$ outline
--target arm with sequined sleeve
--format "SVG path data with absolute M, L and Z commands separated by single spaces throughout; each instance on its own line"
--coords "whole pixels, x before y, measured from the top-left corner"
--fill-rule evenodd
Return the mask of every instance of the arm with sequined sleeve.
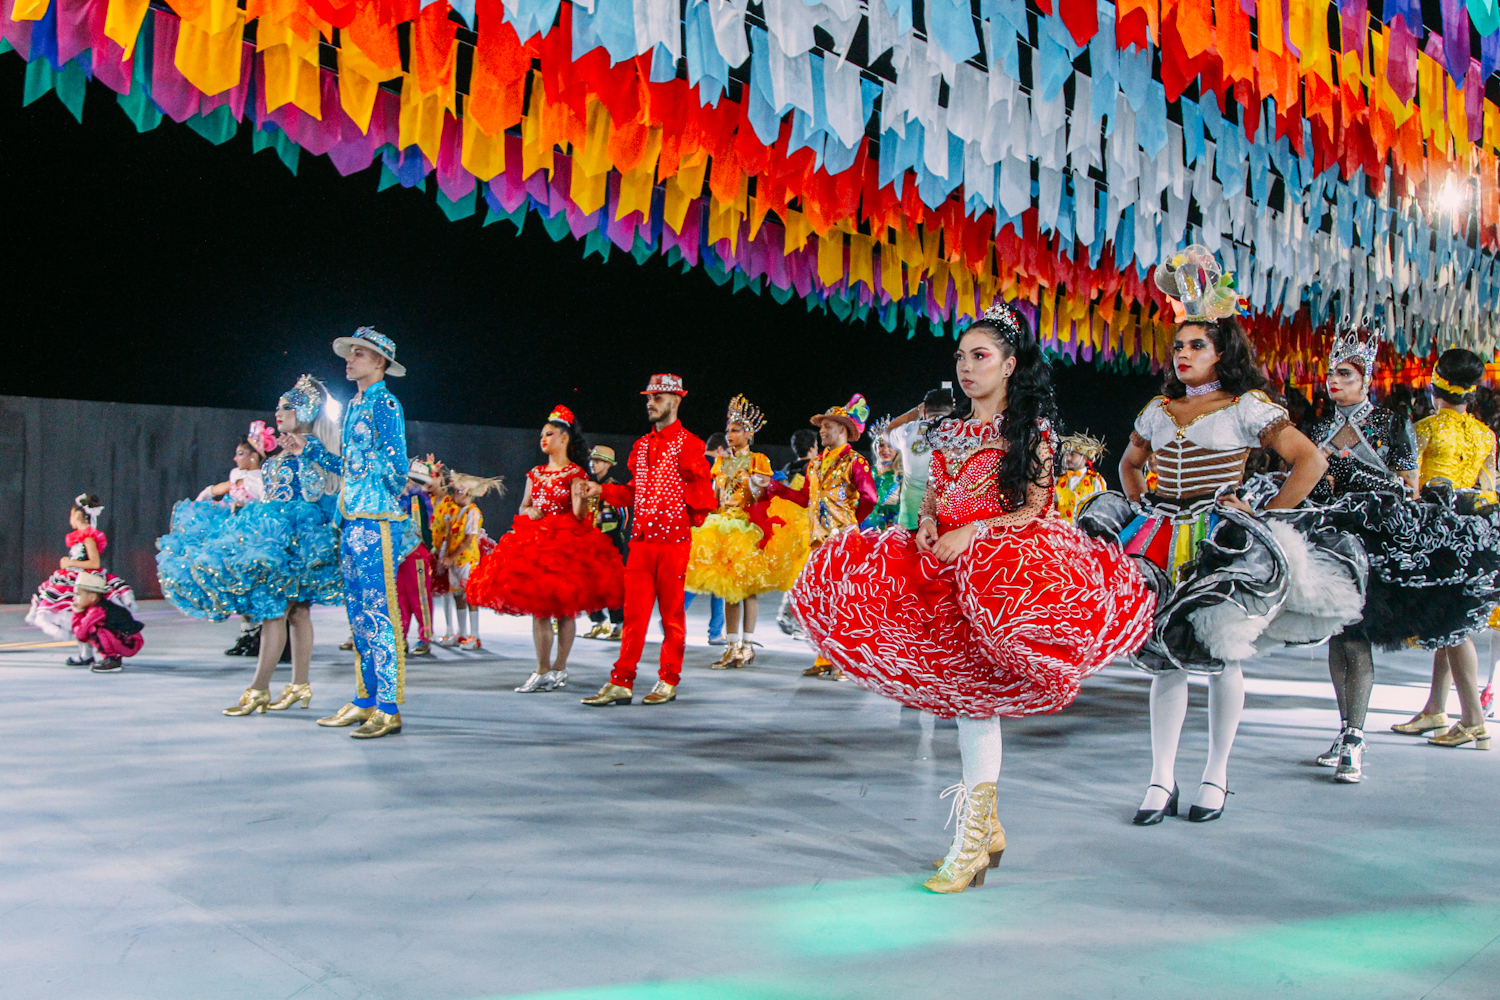
M 386 404 L 375 408 L 381 453 L 384 459 L 380 474 L 381 484 L 392 498 L 398 498 L 405 486 L 409 464 L 403 411 L 399 401 L 392 396 L 386 395 Z
M 1028 480 L 1025 500 L 1021 506 L 997 517 L 981 521 L 981 535 L 987 535 L 1001 529 L 1018 526 L 1048 515 L 1055 502 L 1054 451 L 1049 430 L 1045 429 L 1037 448 L 1037 457 L 1040 467 L 1038 477 Z
M 342 475 L 342 456 L 333 454 L 323 443 L 316 434 L 307 434 L 304 439 L 302 454 L 304 460 L 314 463 L 334 475 Z

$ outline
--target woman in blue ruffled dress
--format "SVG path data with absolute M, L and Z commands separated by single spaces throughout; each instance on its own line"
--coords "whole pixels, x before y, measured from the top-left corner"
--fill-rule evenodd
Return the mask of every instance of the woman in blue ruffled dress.
M 256 676 L 250 688 L 224 714 L 236 716 L 288 708 L 297 703 L 307 708 L 311 698 L 309 670 L 313 636 L 309 605 L 343 603 L 337 516 L 338 477 L 302 455 L 311 432 L 335 455 L 340 444 L 337 426 L 323 414 L 328 393 L 317 380 L 305 375 L 280 399 L 275 416 L 281 448 L 262 466 L 263 500 L 243 505 L 183 501 L 174 508 L 172 531 L 158 540 L 158 571 L 164 594 L 186 615 L 218 621 L 238 613 L 263 621 Z M 270 679 L 290 637 L 294 678 L 273 702 L 269 693 Z

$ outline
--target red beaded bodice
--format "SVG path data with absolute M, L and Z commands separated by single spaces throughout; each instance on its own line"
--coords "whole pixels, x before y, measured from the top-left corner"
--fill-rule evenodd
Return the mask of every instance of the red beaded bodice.
M 1044 428 L 1043 456 L 1046 484 L 1029 484 L 1025 505 L 1007 504 L 1000 494 L 998 476 L 1005 445 L 1001 417 L 987 422 L 954 419 L 943 422 L 933 435 L 933 450 L 927 500 L 924 506 L 936 517 L 940 533 L 975 522 L 1019 523 L 1034 517 L 1050 515 L 1055 506 L 1050 473 L 1050 429 Z
M 587 479 L 587 475 L 579 465 L 571 463 L 560 469 L 553 469 L 545 465 L 535 467 L 527 473 L 531 489 L 529 504 L 544 516 L 572 511 L 571 484 L 574 480 Z

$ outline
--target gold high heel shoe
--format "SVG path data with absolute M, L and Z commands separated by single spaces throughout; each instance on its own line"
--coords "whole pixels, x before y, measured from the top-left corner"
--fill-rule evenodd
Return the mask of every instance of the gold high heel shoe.
M 1419 736 L 1434 730 L 1446 729 L 1450 724 L 1445 713 L 1433 714 L 1419 713 L 1405 723 L 1393 724 L 1391 730 L 1404 735 L 1415 735 Z
M 1478 726 L 1466 727 L 1457 722 L 1443 734 L 1428 738 L 1428 744 L 1453 748 L 1474 742 L 1477 750 L 1489 750 L 1491 737 L 1482 721 Z
M 263 715 L 270 701 L 268 689 L 255 689 L 251 687 L 244 692 L 235 706 L 222 710 L 225 716 L 243 716 L 252 714 L 259 710 Z
M 988 852 L 990 856 L 988 868 L 997 868 L 1007 844 L 1007 838 L 1003 826 L 998 819 L 996 804 L 998 796 L 996 796 L 996 803 L 992 803 L 989 819 L 989 835 Z M 940 858 L 933 861 L 933 869 L 941 869 L 944 859 Z
M 741 668 L 747 667 L 753 663 L 755 659 L 754 643 L 750 640 L 746 639 L 739 644 L 739 653 L 737 666 Z
M 300 700 L 302 709 L 308 708 L 313 693 L 309 682 L 300 684 L 287 684 L 282 690 L 275 701 L 266 707 L 270 710 L 280 711 L 288 709 L 294 704 Z
M 733 669 L 743 665 L 741 657 L 740 643 L 730 642 L 725 647 L 719 659 L 714 663 L 710 665 L 710 669 L 720 670 Z
M 987 849 L 991 838 L 989 817 L 995 806 L 996 787 L 994 782 L 985 782 L 966 790 L 967 798 L 963 804 L 960 819 L 961 827 L 957 834 L 961 839 L 960 849 L 956 857 L 942 865 L 934 876 L 924 882 L 924 887 L 936 893 L 958 893 L 971 886 L 978 887 L 983 886 L 985 873 L 990 865 L 990 856 Z

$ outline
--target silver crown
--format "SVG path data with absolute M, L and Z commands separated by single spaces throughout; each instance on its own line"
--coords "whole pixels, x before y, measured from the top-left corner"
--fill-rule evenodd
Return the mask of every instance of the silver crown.
M 1013 345 L 1018 344 L 1022 334 L 1022 330 L 1016 310 L 1007 303 L 1000 302 L 986 309 L 980 321 L 993 324 L 1001 333 L 1007 341 Z
M 1346 314 L 1332 342 L 1329 358 L 1329 371 L 1342 362 L 1357 357 L 1362 359 L 1366 381 L 1373 377 L 1380 340 L 1379 333 L 1371 327 L 1367 317 L 1356 323 Z

